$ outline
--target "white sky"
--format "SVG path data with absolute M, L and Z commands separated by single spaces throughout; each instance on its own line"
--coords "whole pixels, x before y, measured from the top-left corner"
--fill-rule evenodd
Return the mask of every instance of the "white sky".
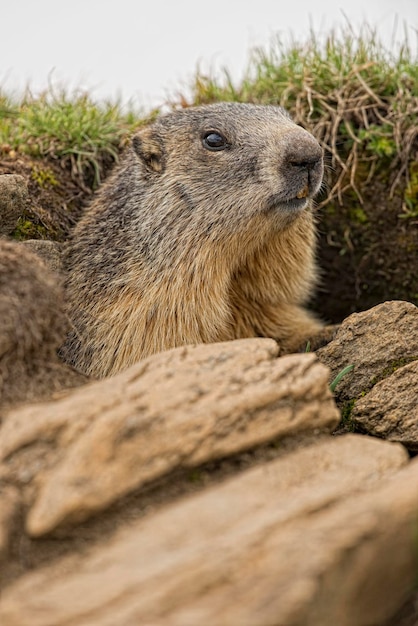
M 268 47 L 274 35 L 288 36 L 292 34 L 298 41 L 306 39 L 312 25 L 316 33 L 324 33 L 345 22 L 345 15 L 357 31 L 364 20 L 377 29 L 388 48 L 403 40 L 405 27 L 412 45 L 416 51 L 418 24 L 418 0 L 216 0 L 66 0 L 0 0 L 1 13 L 0 44 L 0 85 L 9 93 L 24 88 L 28 83 L 33 91 L 44 89 L 49 82 L 63 84 L 70 88 L 89 88 L 94 98 L 131 100 L 134 104 L 148 107 L 161 104 L 168 95 L 186 89 L 198 65 L 204 70 L 227 66 L 237 82 L 247 65 L 250 48 L 256 46 Z

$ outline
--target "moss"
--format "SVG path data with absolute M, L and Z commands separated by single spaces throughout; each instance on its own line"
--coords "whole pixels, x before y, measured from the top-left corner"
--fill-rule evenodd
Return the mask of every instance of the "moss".
M 46 228 L 40 224 L 36 224 L 31 221 L 25 217 L 21 217 L 18 221 L 15 229 L 12 234 L 12 236 L 15 240 L 22 241 L 30 239 L 48 239 L 48 233 Z
M 406 187 L 404 197 L 406 208 L 406 212 L 401 217 L 418 217 L 418 161 L 413 161 L 409 167 L 409 181 Z
M 203 478 L 203 473 L 198 469 L 194 469 L 189 473 L 188 477 L 188 481 L 192 483 L 198 483 L 202 482 Z
M 369 220 L 367 215 L 363 209 L 360 205 L 350 207 L 349 212 L 348 210 L 350 222 L 353 222 L 357 224 L 367 224 Z
M 367 127 L 359 131 L 359 137 L 364 143 L 365 149 L 371 153 L 383 159 L 388 159 L 397 153 L 396 143 L 393 137 L 393 129 L 392 125 L 382 123 L 384 124 L 372 124 Z
M 417 356 L 413 356 L 401 358 L 391 362 L 380 374 L 372 379 L 370 387 L 368 391 L 378 383 L 390 376 L 400 368 L 414 361 L 418 361 L 418 354 Z
M 341 409 L 341 425 L 345 427 L 346 429 L 355 432 L 355 425 L 351 418 L 351 414 L 353 409 L 355 405 L 356 399 L 351 399 L 345 403 Z
M 326 214 L 333 217 L 336 216 L 338 212 L 338 208 L 335 203 L 335 202 L 330 201 L 332 202 L 327 203 L 323 208 L 322 211 L 328 213 Z
M 31 174 L 31 178 L 42 188 L 49 188 L 59 186 L 59 182 L 50 168 L 43 169 L 38 167 L 34 167 Z

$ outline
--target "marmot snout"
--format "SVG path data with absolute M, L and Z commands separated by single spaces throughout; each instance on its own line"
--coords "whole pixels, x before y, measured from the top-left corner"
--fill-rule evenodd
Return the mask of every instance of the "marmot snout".
M 134 136 L 121 163 L 99 191 L 92 205 L 75 229 L 66 254 L 68 312 L 74 328 L 61 352 L 68 361 L 91 376 L 103 376 L 113 373 L 152 353 L 184 344 L 223 341 L 241 337 L 266 336 L 277 338 L 284 350 L 290 350 L 319 330 L 321 324 L 302 308 L 315 283 L 316 271 L 314 258 L 315 232 L 311 201 L 320 188 L 323 172 L 322 149 L 310 134 L 294 124 L 287 113 L 279 107 L 229 103 L 221 103 L 178 111 L 160 118 Z

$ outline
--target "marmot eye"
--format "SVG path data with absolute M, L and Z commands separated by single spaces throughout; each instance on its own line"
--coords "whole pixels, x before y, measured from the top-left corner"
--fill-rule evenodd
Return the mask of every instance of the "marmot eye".
M 228 143 L 225 137 L 216 131 L 207 131 L 203 136 L 202 142 L 204 147 L 209 150 L 216 151 L 222 150 L 228 147 Z

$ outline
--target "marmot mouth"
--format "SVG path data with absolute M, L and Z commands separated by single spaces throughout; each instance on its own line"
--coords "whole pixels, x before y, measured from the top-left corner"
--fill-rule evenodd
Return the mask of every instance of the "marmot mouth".
M 309 198 L 305 197 L 301 198 L 295 197 L 289 199 L 279 198 L 276 196 L 272 196 L 268 202 L 268 208 L 278 210 L 290 211 L 294 212 L 303 210 L 307 206 Z

